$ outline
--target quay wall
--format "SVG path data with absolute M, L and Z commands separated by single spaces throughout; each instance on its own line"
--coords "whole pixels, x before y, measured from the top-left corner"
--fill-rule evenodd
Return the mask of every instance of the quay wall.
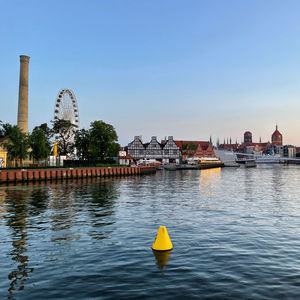
M 67 168 L 49 169 L 40 169 L 6 170 L 0 171 L 0 183 L 15 182 L 40 181 L 69 179 L 78 178 L 103 177 L 115 177 L 149 174 L 157 172 L 155 167 L 104 167 L 99 168 L 95 167 L 96 168 L 73 168 L 65 169 Z

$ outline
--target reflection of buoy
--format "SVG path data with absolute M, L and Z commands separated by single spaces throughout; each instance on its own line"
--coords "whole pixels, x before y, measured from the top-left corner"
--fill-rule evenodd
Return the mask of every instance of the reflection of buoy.
M 173 245 L 172 244 L 166 228 L 165 226 L 160 226 L 158 230 L 156 238 L 152 246 L 152 249 L 158 251 L 167 251 L 173 249 Z
M 156 259 L 158 267 L 162 270 L 167 263 L 168 265 L 168 259 L 170 255 L 171 251 L 172 250 L 164 251 L 155 251 L 153 250 L 154 255 Z

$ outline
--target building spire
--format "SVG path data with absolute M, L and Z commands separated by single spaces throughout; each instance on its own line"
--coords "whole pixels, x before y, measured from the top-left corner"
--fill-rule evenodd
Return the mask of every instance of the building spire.
M 278 130 L 278 125 L 276 123 L 276 130 Z

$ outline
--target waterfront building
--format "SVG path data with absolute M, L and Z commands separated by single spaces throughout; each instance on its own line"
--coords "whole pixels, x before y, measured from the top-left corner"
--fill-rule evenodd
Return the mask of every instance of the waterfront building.
M 283 156 L 285 157 L 289 157 L 291 158 L 296 157 L 296 147 L 292 145 L 286 145 L 284 146 L 283 147 Z
M 193 158 L 209 157 L 213 157 L 215 158 L 216 156 L 211 145 L 209 141 L 182 141 L 176 140 L 175 142 L 178 147 L 179 147 L 181 151 L 182 159 L 184 161 L 188 158 L 195 157 Z
M 226 143 L 219 145 L 218 149 L 223 150 L 227 150 L 236 152 L 240 152 L 259 155 L 260 154 L 274 154 L 283 156 L 284 152 L 282 144 L 282 134 L 278 131 L 278 127 L 276 124 L 276 128 L 271 137 L 271 142 L 261 142 L 261 138 L 260 137 L 260 142 L 258 143 L 252 141 L 252 134 L 249 130 L 244 133 L 244 141 L 241 145 L 235 144 L 231 144 Z M 293 150 L 285 150 L 291 154 L 288 155 L 292 155 Z M 277 146 L 282 146 L 280 147 L 275 147 Z
M 267 147 L 267 154 L 272 155 L 280 156 L 283 157 L 284 155 L 284 146 L 280 145 L 275 145 L 271 144 L 271 145 Z
M 145 156 L 143 156 L 147 159 L 155 159 L 161 161 L 162 161 L 163 157 L 163 145 L 158 142 L 156 136 L 152 136 L 151 139 L 150 143 L 147 143 L 143 146 L 145 146 Z
M 180 149 L 173 139 L 173 136 L 169 136 L 167 141 L 164 141 L 164 143 L 162 143 L 163 147 L 163 163 L 169 163 L 174 162 L 178 163 L 180 162 L 181 154 Z
M 179 147 L 175 143 L 172 136 L 169 136 L 168 139 L 163 141 L 159 143 L 156 136 L 152 136 L 150 143 L 143 143 L 141 136 L 135 136 L 133 141 L 126 147 L 127 152 L 134 160 L 145 159 L 155 159 L 158 161 L 165 163 L 179 163 L 181 155 Z
M 145 158 L 145 148 L 142 142 L 142 137 L 138 136 L 135 136 L 133 141 L 132 142 L 128 144 L 127 149 L 127 153 L 133 157 L 136 160 L 140 159 Z
M 126 151 L 120 151 L 119 154 L 119 163 L 120 165 L 124 165 L 129 166 L 134 164 L 134 160 L 132 156 L 126 153 Z

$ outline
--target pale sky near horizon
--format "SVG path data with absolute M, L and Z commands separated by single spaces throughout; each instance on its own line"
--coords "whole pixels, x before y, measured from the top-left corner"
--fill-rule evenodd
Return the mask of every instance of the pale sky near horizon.
M 221 142 L 226 138 L 241 141 L 244 131 L 251 130 L 254 141 L 269 141 L 277 123 L 285 144 L 300 144 L 300 22 L 300 1 L 254 0 L 209 0 L 205 1 L 177 0 L 120 0 L 94 1 L 90 0 L 14 1 L 0 0 L 0 51 L 1 55 L 0 72 L 0 120 L 16 124 L 17 112 L 19 69 L 19 55 L 30 55 L 29 86 L 29 129 L 53 119 L 54 101 L 60 88 L 71 88 L 75 93 L 79 107 L 81 127 L 87 128 L 92 120 L 102 120 L 115 126 L 121 145 L 127 145 L 135 135 L 142 135 L 145 142 L 153 135 L 163 138 L 172 134 L 175 139 L 196 140 L 208 140 L 211 134 L 214 140 L 219 137 Z

